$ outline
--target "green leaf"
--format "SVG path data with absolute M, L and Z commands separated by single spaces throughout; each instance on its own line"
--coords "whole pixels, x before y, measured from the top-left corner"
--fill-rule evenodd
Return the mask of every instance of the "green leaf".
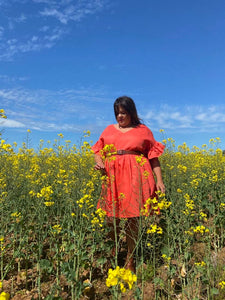
M 97 259 L 97 265 L 104 265 L 102 264 L 106 263 L 107 259 L 105 257 L 101 257 Z
M 218 295 L 219 294 L 219 290 L 216 288 L 212 288 L 211 291 L 211 295 Z

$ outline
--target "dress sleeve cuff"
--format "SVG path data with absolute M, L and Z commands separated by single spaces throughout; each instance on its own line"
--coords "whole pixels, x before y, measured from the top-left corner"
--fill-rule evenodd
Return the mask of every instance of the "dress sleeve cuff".
M 150 159 L 158 157 L 164 152 L 165 145 L 162 144 L 158 142 L 155 142 L 155 143 L 148 153 L 148 159 Z
M 100 151 L 102 150 L 103 146 L 103 144 L 101 140 L 98 140 L 91 148 L 94 153 L 95 154 L 99 154 L 100 156 Z

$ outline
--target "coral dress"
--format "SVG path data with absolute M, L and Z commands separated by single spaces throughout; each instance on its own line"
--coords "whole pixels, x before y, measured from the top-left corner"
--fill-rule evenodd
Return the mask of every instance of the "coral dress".
M 113 125 L 109 125 L 102 133 L 99 139 L 92 148 L 95 154 L 99 154 L 104 159 L 107 178 L 103 183 L 101 195 L 97 207 L 103 209 L 109 217 L 124 218 L 138 217 L 147 199 L 155 197 L 156 187 L 154 176 L 148 159 L 158 157 L 162 154 L 165 146 L 155 140 L 151 131 L 147 126 L 141 124 L 124 133 L 122 132 Z M 140 152 L 144 155 L 125 154 L 121 155 L 114 155 L 115 151 L 119 150 L 130 150 Z

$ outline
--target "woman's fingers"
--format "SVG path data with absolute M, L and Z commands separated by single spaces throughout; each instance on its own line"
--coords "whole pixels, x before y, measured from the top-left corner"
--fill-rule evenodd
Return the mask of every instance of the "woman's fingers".
M 96 170 L 101 170 L 105 169 L 104 165 L 101 165 L 97 163 L 94 168 Z

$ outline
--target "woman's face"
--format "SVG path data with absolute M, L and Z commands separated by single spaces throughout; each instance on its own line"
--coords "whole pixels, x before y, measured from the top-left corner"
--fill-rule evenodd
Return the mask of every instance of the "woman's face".
M 119 126 L 122 127 L 127 127 L 132 125 L 131 121 L 131 117 L 123 107 L 119 106 L 118 115 L 117 113 L 116 119 L 118 123 Z

